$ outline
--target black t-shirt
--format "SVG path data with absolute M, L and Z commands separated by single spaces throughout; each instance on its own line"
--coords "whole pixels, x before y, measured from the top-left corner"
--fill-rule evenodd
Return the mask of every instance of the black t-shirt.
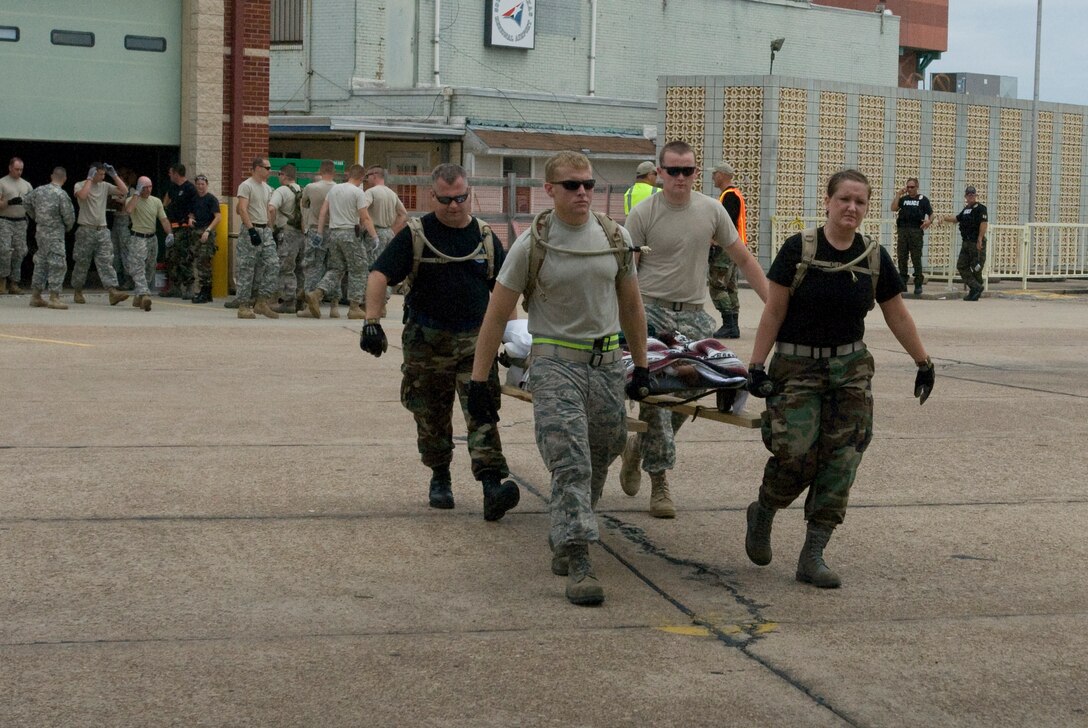
M 198 195 L 194 184 L 187 180 L 180 185 L 172 182 L 168 184 L 167 191 L 169 198 L 169 204 L 165 209 L 168 219 L 172 222 L 184 223 L 191 211 L 193 201 Z
M 436 256 L 425 247 L 415 280 L 406 300 L 407 308 L 435 322 L 435 327 L 444 328 L 441 324 L 446 323 L 451 330 L 463 330 L 468 323 L 481 323 L 495 279 L 487 280 L 487 262 L 482 260 L 457 263 L 427 263 Z M 482 234 L 475 218 L 464 228 L 452 228 L 442 224 L 432 212 L 421 218 L 424 234 L 435 248 L 452 257 L 461 257 L 471 254 L 482 240 Z M 397 285 L 411 273 L 413 259 L 412 235 L 407 225 L 392 240 L 371 268 L 387 276 L 391 285 Z M 498 237 L 493 233 L 495 252 L 493 275 L 497 274 L 506 256 Z
M 956 217 L 959 224 L 962 241 L 975 242 L 978 240 L 980 227 L 983 222 L 987 222 L 988 215 L 986 206 L 978 202 L 973 206 L 965 206 Z
M 868 313 L 873 296 L 871 275 L 858 273 L 854 282 L 849 270 L 831 273 L 810 266 L 803 281 L 790 298 L 787 312 L 777 336 L 777 341 L 801 345 L 826 347 L 851 343 L 864 338 L 864 317 Z M 802 252 L 802 234 L 796 234 L 786 241 L 773 262 L 767 275 L 769 280 L 789 288 L 792 284 Z M 881 247 L 879 274 L 875 301 L 882 303 L 901 293 L 902 286 L 896 266 L 887 251 Z M 853 245 L 847 251 L 838 251 L 827 242 L 821 226 L 817 236 L 816 260 L 846 263 L 862 254 L 866 246 L 864 238 L 856 233 Z M 867 266 L 866 258 L 856 265 Z
M 199 228 L 206 227 L 214 218 L 216 214 L 220 212 L 219 202 L 214 195 L 208 193 L 203 196 L 196 196 L 192 202 L 191 210 L 195 219 L 195 226 Z
M 899 199 L 898 208 L 897 226 L 913 228 L 920 228 L 926 216 L 932 216 L 933 212 L 929 199 L 923 195 L 915 196 L 904 196 Z

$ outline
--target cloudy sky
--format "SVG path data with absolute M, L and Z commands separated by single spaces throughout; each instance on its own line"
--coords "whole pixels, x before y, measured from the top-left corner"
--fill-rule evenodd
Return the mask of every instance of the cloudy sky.
M 949 0 L 948 51 L 929 66 L 928 72 L 961 72 L 984 73 L 1017 77 L 1017 96 L 1030 100 L 1033 94 L 1035 39 L 1038 0 Z M 1088 0 L 1042 0 L 1043 16 L 1042 26 L 1040 100 L 1088 105 Z

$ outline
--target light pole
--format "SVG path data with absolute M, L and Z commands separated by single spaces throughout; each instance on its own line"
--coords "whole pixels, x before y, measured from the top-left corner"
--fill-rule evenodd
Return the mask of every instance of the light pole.
M 776 52 L 781 50 L 785 41 L 785 37 L 775 39 L 770 42 L 771 57 L 770 58 L 770 68 L 769 75 L 773 75 L 773 66 Z
M 1042 6 L 1042 0 L 1037 0 L 1037 20 L 1033 93 L 1032 116 L 1032 133 L 1030 157 L 1029 182 L 1029 223 L 1037 221 L 1036 190 L 1036 168 L 1038 148 L 1039 104 L 1040 68 L 1041 44 Z

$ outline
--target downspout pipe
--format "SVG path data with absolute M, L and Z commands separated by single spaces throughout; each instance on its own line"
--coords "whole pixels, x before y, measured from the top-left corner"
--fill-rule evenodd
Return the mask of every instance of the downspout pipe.
M 244 117 L 243 98 L 243 72 L 245 0 L 233 0 L 232 9 L 232 31 L 230 71 L 231 81 L 230 146 L 230 167 L 228 174 L 227 189 L 235 190 L 241 181 L 239 174 L 242 168 L 243 138 L 242 129 Z
M 597 30 L 597 0 L 591 0 L 590 5 L 591 22 L 590 37 L 589 66 L 589 79 L 588 96 L 595 96 L 595 74 L 596 52 Z
M 434 9 L 433 51 L 433 85 L 436 89 L 441 86 L 440 75 L 440 37 L 441 15 L 441 0 L 435 0 Z

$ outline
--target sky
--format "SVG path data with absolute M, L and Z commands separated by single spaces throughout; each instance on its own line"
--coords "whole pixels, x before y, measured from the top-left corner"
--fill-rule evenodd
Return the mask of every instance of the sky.
M 1033 93 L 1037 0 L 949 0 L 948 51 L 927 68 L 927 82 L 932 72 L 958 72 L 981 73 L 1017 77 L 1017 94 L 1019 98 L 1031 100 Z M 1040 101 L 1088 105 L 1088 0 L 1042 0 L 1042 34 L 1040 68 Z

